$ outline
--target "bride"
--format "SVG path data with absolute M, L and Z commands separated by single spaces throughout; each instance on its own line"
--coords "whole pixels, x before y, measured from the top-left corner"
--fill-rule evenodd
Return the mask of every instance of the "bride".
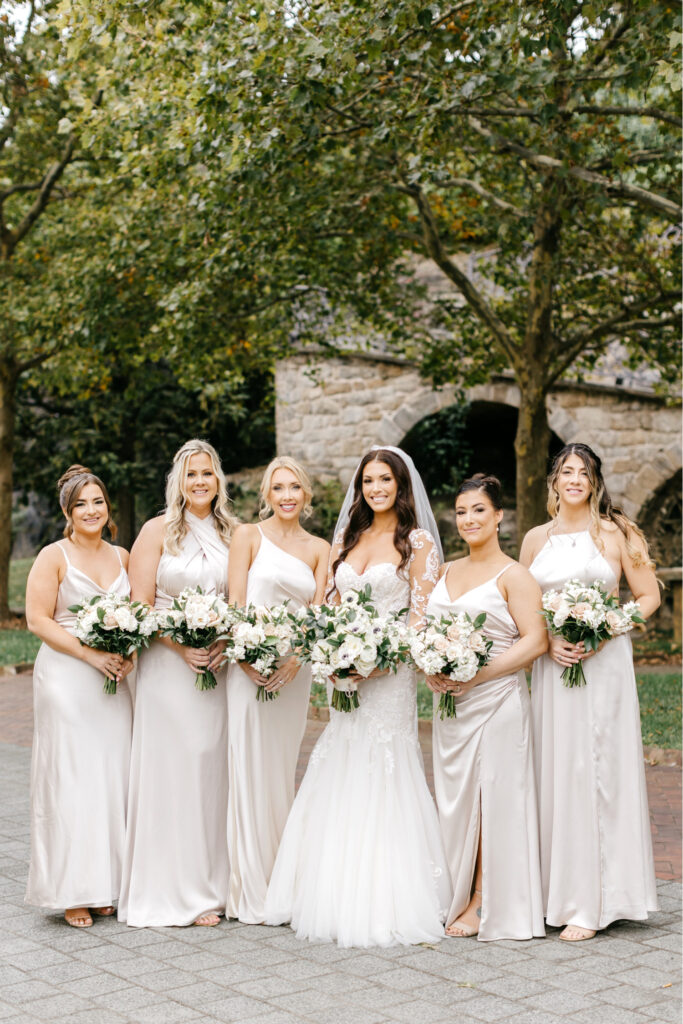
M 415 673 L 405 666 L 395 674 L 374 674 L 358 683 L 359 707 L 351 712 L 330 711 L 330 721 L 316 745 L 283 834 L 266 899 L 265 922 L 274 926 L 290 921 L 299 938 L 363 947 L 428 942 L 443 938 L 443 922 L 450 899 L 450 884 L 435 807 L 427 787 L 418 740 Z M 421 480 L 408 456 L 399 449 L 375 447 L 362 458 L 341 510 L 331 557 L 330 588 L 337 600 L 346 591 L 370 584 L 376 609 L 383 615 L 410 606 L 409 622 L 419 623 L 437 578 L 441 554 L 435 524 Z

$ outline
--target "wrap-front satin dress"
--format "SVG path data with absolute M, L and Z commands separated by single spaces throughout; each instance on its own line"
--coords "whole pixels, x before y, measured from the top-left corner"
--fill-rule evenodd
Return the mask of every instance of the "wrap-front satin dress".
M 532 677 L 532 709 L 541 834 L 541 861 L 547 924 L 555 926 L 573 925 L 598 931 L 617 919 L 641 920 L 658 908 L 643 757 L 639 708 L 630 637 L 624 634 L 607 642 L 597 654 L 583 662 L 587 686 L 566 688 L 561 679 L 562 667 L 545 655 L 535 661 Z M 529 568 L 544 591 L 561 588 L 574 577 L 588 583 L 603 579 L 609 591 L 618 584 L 613 571 L 587 531 L 551 536 Z
M 33 667 L 34 727 L 31 772 L 31 853 L 26 902 L 46 908 L 57 909 L 109 906 L 119 897 L 124 844 L 132 720 L 132 708 L 127 678 L 118 683 L 116 695 L 104 694 L 104 674 L 79 659 L 42 644 Z M 58 590 L 54 620 L 73 636 L 76 617 L 68 608 L 110 591 L 125 597 L 131 590 L 124 567 L 106 591 L 70 562 L 64 543 L 58 543 L 67 561 L 65 574 Z
M 457 717 L 440 719 L 435 713 L 433 725 L 434 788 L 454 894 L 447 920 L 451 924 L 470 903 L 479 838 L 481 833 L 483 881 L 479 940 L 524 939 L 545 935 L 538 844 L 538 819 L 533 767 L 530 700 L 524 671 L 483 682 L 456 700 Z M 485 611 L 484 634 L 493 641 L 490 658 L 500 655 L 519 638 L 518 630 L 497 583 L 507 566 L 493 578 L 451 601 L 444 574 L 432 592 L 427 611 L 437 617 L 466 612 L 473 618 Z
M 202 913 L 224 911 L 227 892 L 227 848 L 225 829 L 227 806 L 227 750 L 226 669 L 215 672 L 218 684 L 214 690 L 198 691 L 195 687 L 195 674 L 178 653 L 156 640 L 140 655 L 137 673 L 126 846 L 118 916 L 121 921 L 136 927 L 192 924 Z M 187 530 L 177 556 L 163 551 L 157 570 L 155 607 L 166 609 L 185 587 L 201 586 L 205 593 L 227 593 L 228 552 L 215 527 L 213 514 L 203 520 L 185 511 Z
M 263 923 L 265 897 L 280 841 L 294 797 L 297 760 L 306 725 L 311 681 L 310 667 L 304 665 L 291 682 L 282 688 L 273 701 L 256 701 L 257 687 L 237 664 L 229 668 L 227 689 L 229 733 L 229 794 L 227 827 L 230 873 L 227 915 L 249 923 Z M 272 606 L 288 602 L 292 612 L 314 600 L 316 587 L 314 573 L 306 563 L 269 540 L 259 528 L 261 542 L 248 574 L 246 604 Z

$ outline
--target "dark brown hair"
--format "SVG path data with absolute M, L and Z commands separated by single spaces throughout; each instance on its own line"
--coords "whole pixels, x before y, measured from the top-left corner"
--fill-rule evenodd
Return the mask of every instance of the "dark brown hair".
M 108 512 L 108 520 L 106 526 L 109 530 L 112 540 L 116 540 L 117 528 L 112 518 L 112 511 L 111 502 L 106 488 L 101 479 L 91 472 L 88 468 L 76 463 L 68 468 L 58 481 L 57 485 L 60 505 L 66 516 L 66 523 L 63 534 L 67 539 L 71 537 L 73 530 L 72 510 L 84 486 L 91 484 L 97 485 L 100 489 L 104 498 Z
M 627 517 L 621 509 L 613 505 L 606 488 L 601 469 L 601 459 L 588 445 L 578 442 L 565 445 L 554 458 L 548 478 L 548 497 L 547 510 L 553 520 L 557 518 L 560 508 L 560 499 L 557 483 L 562 467 L 569 456 L 575 455 L 581 459 L 586 471 L 591 490 L 589 501 L 590 523 L 589 531 L 599 550 L 604 550 L 604 545 L 600 535 L 600 520 L 605 519 L 614 523 L 624 536 L 628 553 L 635 567 L 645 564 L 653 569 L 655 565 L 649 556 L 648 546 L 645 536 L 636 524 Z M 634 534 L 641 541 L 645 551 L 645 555 L 632 543 Z
M 371 462 L 375 461 L 388 464 L 397 483 L 397 493 L 394 507 L 397 517 L 393 541 L 395 547 L 401 557 L 397 572 L 402 572 L 410 559 L 412 552 L 409 535 L 417 526 L 417 519 L 409 470 L 403 460 L 392 451 L 383 449 L 369 451 L 362 459 L 354 479 L 354 495 L 349 514 L 349 521 L 344 531 L 341 552 L 332 567 L 332 577 L 333 581 L 338 568 L 358 542 L 362 533 L 373 523 L 374 513 L 363 496 L 362 485 L 365 467 Z
M 502 486 L 498 478 L 494 476 L 481 473 L 477 473 L 472 476 L 462 481 L 456 493 L 455 500 L 462 494 L 470 491 L 479 490 L 483 491 L 489 499 L 495 510 L 502 510 Z

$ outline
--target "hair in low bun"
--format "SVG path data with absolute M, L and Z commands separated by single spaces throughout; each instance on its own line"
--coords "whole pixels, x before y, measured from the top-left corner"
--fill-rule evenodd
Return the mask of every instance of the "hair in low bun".
M 92 473 L 90 469 L 79 464 L 74 464 L 67 469 L 58 480 L 57 484 L 60 505 L 66 517 L 66 523 L 63 533 L 68 540 L 73 533 L 73 524 L 72 511 L 84 486 L 91 484 L 98 486 L 102 492 L 108 511 L 108 520 L 106 525 L 112 538 L 115 539 L 117 534 L 117 528 L 112 518 L 111 502 L 106 488 L 101 479 Z
M 487 475 L 483 473 L 477 473 L 472 476 L 462 481 L 456 493 L 455 500 L 462 494 L 471 491 L 480 490 L 484 492 L 489 499 L 495 510 L 502 510 L 502 486 L 498 478 L 492 475 Z

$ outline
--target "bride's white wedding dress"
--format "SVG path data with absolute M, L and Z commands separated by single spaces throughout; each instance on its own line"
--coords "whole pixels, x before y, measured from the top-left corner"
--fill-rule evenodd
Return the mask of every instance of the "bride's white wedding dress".
M 266 899 L 265 921 L 272 926 L 290 921 L 298 937 L 318 941 L 337 941 L 340 946 L 383 946 L 434 941 L 444 936 L 442 923 L 451 900 L 450 883 L 435 806 L 426 783 L 417 733 L 416 678 L 413 670 L 402 666 L 398 672 L 367 680 L 358 686 L 360 707 L 349 713 L 330 710 L 330 721 L 316 745 L 283 834 Z M 344 561 L 337 570 L 335 581 L 339 594 L 370 584 L 375 607 L 383 614 L 411 606 L 422 614 L 426 600 L 417 581 L 411 586 L 390 563 L 376 564 L 359 575 Z M 430 535 L 417 530 L 410 536 L 414 550 L 432 541 Z

